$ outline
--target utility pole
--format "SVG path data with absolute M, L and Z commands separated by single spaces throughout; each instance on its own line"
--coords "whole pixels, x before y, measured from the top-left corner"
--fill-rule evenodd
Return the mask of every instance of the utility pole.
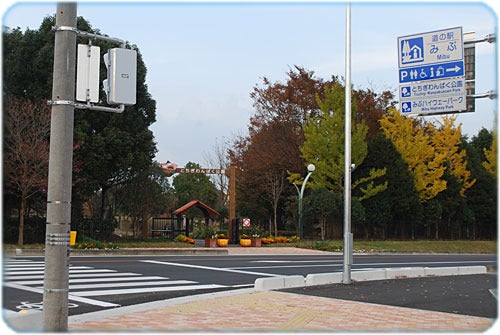
M 67 331 L 68 325 L 68 307 L 69 249 L 71 214 L 72 168 L 74 108 L 75 89 L 76 45 L 76 35 L 74 31 L 55 30 L 53 81 L 49 164 L 47 206 L 47 214 L 43 303 L 43 313 L 44 331 Z M 63 26 L 76 27 L 77 17 L 76 2 L 57 3 L 56 26 Z
M 229 181 L 229 203 L 228 228 L 229 242 L 234 244 L 233 233 L 235 230 L 234 224 L 235 224 L 234 220 L 236 216 L 236 166 L 232 165 L 229 169 L 229 175 L 228 173 Z
M 344 232 L 343 255 L 343 284 L 351 284 L 351 270 L 353 241 L 351 231 L 351 40 L 350 3 L 347 3 L 346 18 L 346 40 L 345 63 L 346 80 L 345 87 L 345 163 L 344 194 Z

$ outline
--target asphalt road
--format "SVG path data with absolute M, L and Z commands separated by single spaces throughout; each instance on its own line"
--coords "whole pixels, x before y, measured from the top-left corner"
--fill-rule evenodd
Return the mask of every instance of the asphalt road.
M 404 279 L 358 282 L 347 285 L 341 284 L 325 285 L 283 290 L 283 291 L 310 295 L 394 306 L 444 312 L 491 318 L 497 318 L 497 306 L 498 302 L 492 291 L 497 289 L 497 277 L 496 272 L 478 275 L 470 275 L 435 277 L 410 278 Z
M 104 309 L 203 293 L 252 287 L 257 278 L 290 275 L 305 275 L 315 273 L 337 272 L 342 271 L 343 260 L 341 255 L 313 255 L 245 256 L 210 256 L 173 256 L 71 257 L 69 285 L 70 303 L 69 314 L 74 315 Z M 15 311 L 22 309 L 33 309 L 41 307 L 43 288 L 43 257 L 12 257 L 4 259 L 3 296 L 3 308 Z M 432 267 L 477 265 L 496 266 L 496 255 L 354 255 L 353 271 L 381 268 L 419 267 L 426 266 Z M 365 296 L 373 288 L 367 286 Z M 355 288 L 362 287 L 356 284 Z

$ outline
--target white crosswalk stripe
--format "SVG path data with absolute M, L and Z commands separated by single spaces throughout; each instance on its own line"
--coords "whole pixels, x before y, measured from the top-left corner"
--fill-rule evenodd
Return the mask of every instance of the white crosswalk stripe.
M 105 307 L 114 307 L 118 306 L 117 304 L 86 298 L 104 296 L 154 292 L 161 292 L 223 288 L 223 285 L 209 284 L 200 284 L 199 282 L 187 280 L 172 280 L 167 277 L 159 276 L 148 276 L 137 273 L 129 272 L 121 272 L 111 269 L 99 269 L 87 266 L 76 266 L 70 265 L 69 272 L 69 299 Z M 15 259 L 7 258 L 4 262 L 4 286 L 39 293 L 43 293 L 44 276 L 44 262 L 25 259 Z

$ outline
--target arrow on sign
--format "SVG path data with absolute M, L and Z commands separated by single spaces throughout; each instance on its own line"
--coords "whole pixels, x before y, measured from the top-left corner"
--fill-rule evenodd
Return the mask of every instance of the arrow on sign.
M 454 71 L 455 73 L 460 71 L 461 69 L 460 67 L 456 65 L 456 66 L 452 68 L 448 68 L 447 67 L 446 72 L 450 72 Z

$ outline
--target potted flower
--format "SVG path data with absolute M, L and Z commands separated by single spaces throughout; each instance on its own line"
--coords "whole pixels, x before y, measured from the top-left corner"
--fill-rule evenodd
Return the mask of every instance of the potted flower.
M 207 226 L 206 226 L 203 231 L 202 234 L 205 240 L 205 247 L 209 247 L 212 248 L 216 247 L 217 243 L 217 235 L 216 231 L 213 227 Z
M 227 247 L 228 245 L 228 237 L 224 234 L 218 234 L 217 237 L 217 245 L 220 247 Z
M 251 246 L 254 247 L 261 247 L 262 245 L 262 237 L 261 239 L 260 235 L 254 234 L 256 235 L 252 235 L 251 242 Z
M 249 236 L 245 234 L 241 234 L 240 237 L 240 246 L 245 247 L 250 247 L 251 245 L 251 240 Z
M 254 227 L 252 230 L 251 239 L 251 246 L 254 247 L 261 247 L 262 245 L 261 231 L 258 227 Z

